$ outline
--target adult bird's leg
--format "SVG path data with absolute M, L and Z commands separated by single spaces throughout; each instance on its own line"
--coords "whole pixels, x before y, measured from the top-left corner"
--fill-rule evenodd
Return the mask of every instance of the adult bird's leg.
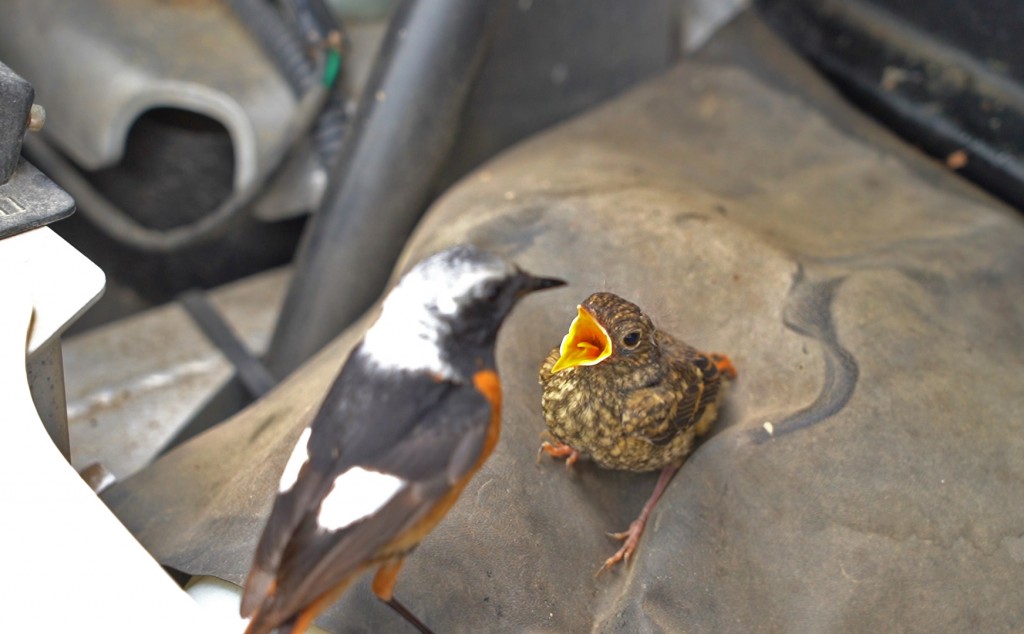
M 651 513 L 673 477 L 679 469 L 680 465 L 665 467 L 661 472 L 653 492 L 643 507 L 639 515 L 630 525 L 626 531 L 619 533 L 609 533 L 609 536 L 619 540 L 624 540 L 623 544 L 613 556 L 607 559 L 598 571 L 597 576 L 623 559 L 628 562 L 636 549 L 640 538 L 644 532 L 645 526 Z
M 374 577 L 372 584 L 372 590 L 377 597 L 402 617 L 422 634 L 434 634 L 431 630 L 424 624 L 407 608 L 394 597 L 393 589 L 404 559 L 400 557 L 385 562 L 378 570 Z

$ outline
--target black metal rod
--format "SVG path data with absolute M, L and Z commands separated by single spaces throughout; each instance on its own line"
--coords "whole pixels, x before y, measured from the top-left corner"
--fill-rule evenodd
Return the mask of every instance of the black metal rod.
M 276 382 L 258 359 L 252 353 L 202 291 L 192 290 L 179 296 L 179 302 L 210 342 L 215 345 L 235 368 L 241 382 L 254 400 L 271 391 Z
M 267 365 L 278 378 L 288 374 L 360 316 L 380 294 L 405 241 L 428 203 L 434 181 L 455 140 L 462 109 L 505 2 L 498 0 L 404 0 L 397 8 L 356 114 L 356 118 L 332 177 L 320 209 L 307 228 L 298 253 L 294 275 L 267 356 Z

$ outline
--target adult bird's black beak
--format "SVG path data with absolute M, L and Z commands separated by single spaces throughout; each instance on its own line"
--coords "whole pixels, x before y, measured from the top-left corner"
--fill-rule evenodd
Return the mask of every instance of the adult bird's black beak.
M 567 284 L 563 279 L 534 276 L 523 271 L 520 276 L 520 289 L 517 295 L 521 296 L 536 291 L 563 286 Z
M 552 289 L 568 284 L 563 280 L 556 278 L 542 278 L 529 273 L 519 268 L 519 296 L 536 291 L 542 291 L 545 289 Z

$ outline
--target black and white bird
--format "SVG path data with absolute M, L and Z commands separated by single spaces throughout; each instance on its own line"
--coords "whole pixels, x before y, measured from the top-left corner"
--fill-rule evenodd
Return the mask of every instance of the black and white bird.
M 240 613 L 251 618 L 247 633 L 264 634 L 278 628 L 287 632 L 303 632 L 318 614 L 331 605 L 360 573 L 376 567 L 372 592 L 422 632 L 430 631 L 394 597 L 393 589 L 404 558 L 450 510 L 469 481 L 493 450 L 499 437 L 501 392 L 493 351 L 499 327 L 519 299 L 532 291 L 564 285 L 562 280 L 531 276 L 503 258 L 471 246 L 452 247 L 418 263 L 385 298 L 379 318 L 349 356 L 317 415 L 303 432 L 281 475 L 279 492 L 260 540 L 244 590 Z

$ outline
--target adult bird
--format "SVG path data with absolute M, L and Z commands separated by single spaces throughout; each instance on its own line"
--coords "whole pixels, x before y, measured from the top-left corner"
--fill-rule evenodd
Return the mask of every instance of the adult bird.
M 612 293 L 598 291 L 581 303 L 568 333 L 542 364 L 538 375 L 543 388 L 542 407 L 552 442 L 544 441 L 540 450 L 556 457 L 564 457 L 568 468 L 581 456 L 587 456 L 603 468 L 641 472 L 662 470 L 654 491 L 628 530 L 610 535 L 624 541 L 622 547 L 600 567 L 599 573 L 632 556 L 654 507 L 693 446 L 695 438 L 707 432 L 716 417 L 727 379 L 735 378 L 737 372 L 725 355 L 702 353 L 655 326 L 651 319 L 635 304 Z
M 562 280 L 532 276 L 499 256 L 463 244 L 424 259 L 405 275 L 384 300 L 379 317 L 350 355 L 317 414 L 302 434 L 281 475 L 278 494 L 259 542 L 244 589 L 241 616 L 252 615 L 247 633 L 262 634 L 276 629 L 301 633 L 363 571 L 377 567 L 372 592 L 422 632 L 430 630 L 394 597 L 393 589 L 404 558 L 446 514 L 494 448 L 499 437 L 501 392 L 495 362 L 495 341 L 501 324 L 520 298 L 533 291 L 564 285 Z

